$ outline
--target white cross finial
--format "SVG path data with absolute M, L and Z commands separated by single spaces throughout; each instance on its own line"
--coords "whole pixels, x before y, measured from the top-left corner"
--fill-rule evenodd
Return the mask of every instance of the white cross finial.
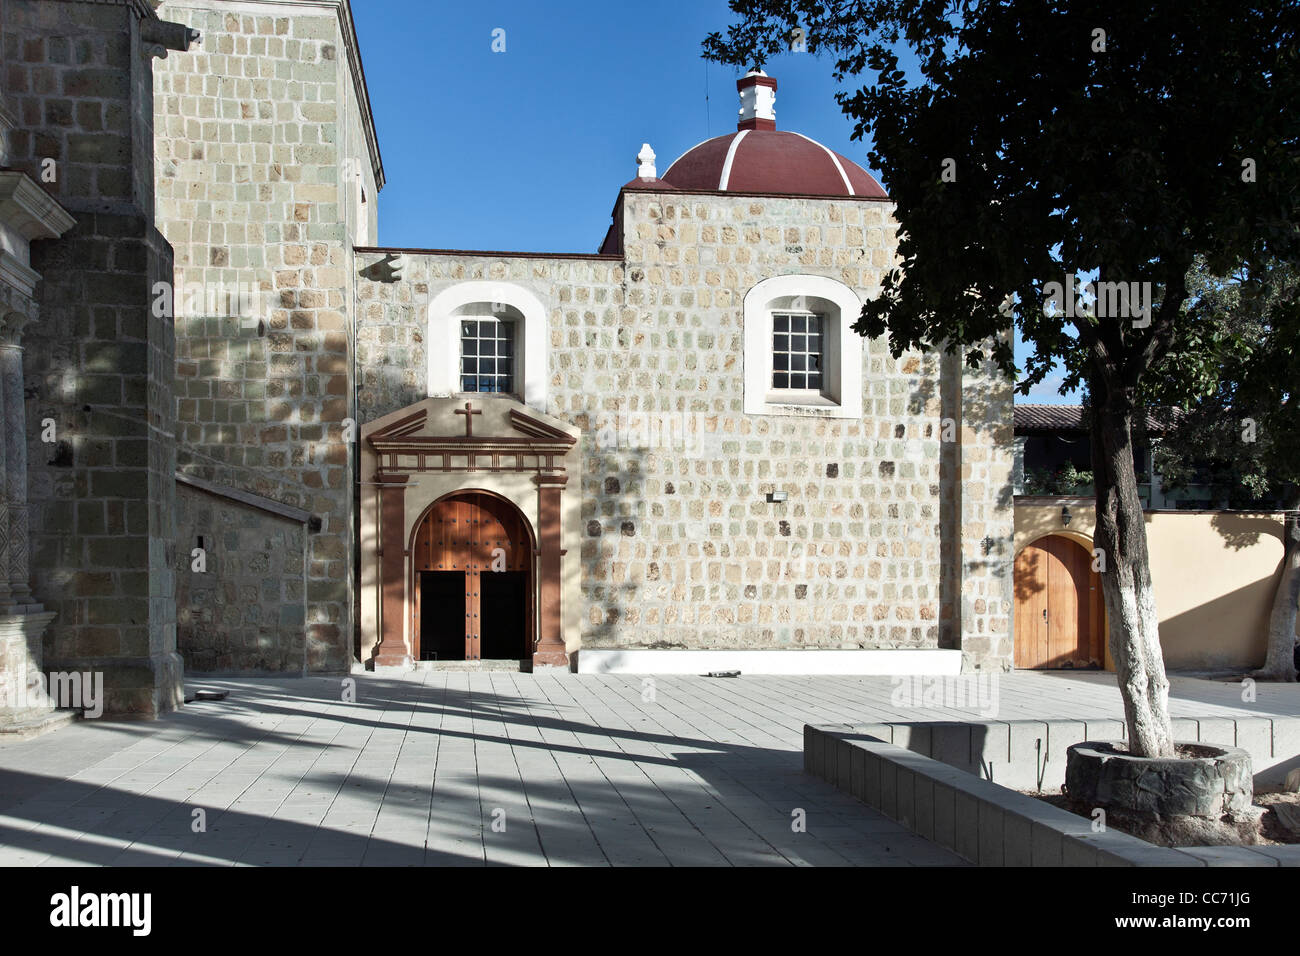
M 657 172 L 655 164 L 656 155 L 648 143 L 644 143 L 637 155 L 638 167 L 638 177 L 644 179 L 653 179 L 657 178 Z

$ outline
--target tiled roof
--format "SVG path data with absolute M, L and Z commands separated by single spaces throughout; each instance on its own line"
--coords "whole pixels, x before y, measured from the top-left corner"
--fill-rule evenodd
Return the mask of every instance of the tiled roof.
M 873 177 L 853 161 L 800 134 L 784 131 L 753 129 L 723 135 L 700 143 L 674 161 L 662 176 L 666 182 L 679 189 L 759 193 L 791 194 L 886 199 L 886 192 Z
M 1049 432 L 1083 433 L 1089 429 L 1084 419 L 1084 407 L 1080 405 L 1018 404 L 1014 405 L 1014 430 L 1016 434 L 1027 434 Z M 1145 426 L 1148 433 L 1159 434 L 1164 431 L 1166 423 L 1172 420 L 1178 413 L 1176 409 L 1156 409 L 1147 411 Z
M 1014 429 L 1017 434 L 1023 431 L 1086 431 L 1083 419 L 1083 405 L 1014 404 Z

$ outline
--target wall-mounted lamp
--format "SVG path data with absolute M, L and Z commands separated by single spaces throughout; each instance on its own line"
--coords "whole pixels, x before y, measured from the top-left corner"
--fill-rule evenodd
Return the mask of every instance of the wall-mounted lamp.
M 1063 526 L 1069 526 L 1072 517 L 1068 506 L 1063 506 L 1061 513 L 1061 519 Z
M 772 491 L 767 493 L 766 497 L 767 503 L 783 503 L 787 501 L 788 495 L 786 491 Z

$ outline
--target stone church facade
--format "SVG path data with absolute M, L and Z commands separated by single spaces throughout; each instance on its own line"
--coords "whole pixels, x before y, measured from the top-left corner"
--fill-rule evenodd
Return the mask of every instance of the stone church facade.
M 41 156 L 63 156 L 67 175 L 41 187 L 77 220 L 72 239 L 46 239 L 45 304 L 25 360 L 34 594 L 54 615 L 41 643 L 47 666 L 119 668 L 110 710 L 157 714 L 175 705 L 182 673 L 335 673 L 429 661 L 506 659 L 583 670 L 761 669 L 890 673 L 1010 667 L 1012 397 L 1006 382 L 943 354 L 891 356 L 884 340 L 864 340 L 849 328 L 896 258 L 892 203 L 867 172 L 814 142 L 775 127 L 776 80 L 756 72 L 740 80 L 740 127 L 663 166 L 643 147 L 635 179 L 616 190 L 610 230 L 596 252 L 571 254 L 377 248 L 377 205 L 385 174 L 347 0 L 5 1 L 7 94 L 18 60 L 34 88 L 50 57 L 116 56 L 126 35 L 138 48 L 103 66 L 102 88 L 55 87 L 56 106 L 25 96 L 36 135 L 11 132 L 9 162 L 35 179 Z M 158 23 L 182 32 L 144 58 Z M 122 122 L 125 146 L 100 138 L 109 120 Z M 33 434 L 53 417 L 65 447 Z M 158 309 L 158 282 L 174 276 L 167 309 Z M 102 188 L 122 191 L 109 220 Z M 122 344 L 127 313 L 139 332 Z

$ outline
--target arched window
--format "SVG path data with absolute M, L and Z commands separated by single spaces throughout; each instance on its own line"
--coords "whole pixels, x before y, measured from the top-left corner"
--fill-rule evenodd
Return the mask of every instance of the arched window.
M 546 310 L 538 298 L 525 288 L 507 282 L 473 281 L 456 284 L 437 294 L 430 303 L 428 323 L 428 394 L 434 396 L 485 393 L 512 395 L 538 410 L 546 409 Z
M 752 288 L 744 299 L 744 410 L 747 414 L 790 415 L 814 415 L 839 418 L 856 418 L 862 415 L 862 338 L 850 329 L 860 312 L 861 302 L 850 287 L 824 276 L 790 275 L 765 279 Z

